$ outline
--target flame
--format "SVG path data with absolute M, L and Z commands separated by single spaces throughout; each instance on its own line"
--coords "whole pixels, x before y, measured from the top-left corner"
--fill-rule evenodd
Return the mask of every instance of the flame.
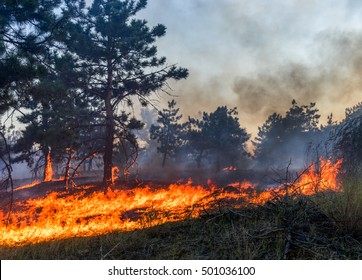
M 119 170 L 118 166 L 113 166 L 112 169 L 112 171 L 111 184 L 114 184 L 116 179 L 119 177 Z
M 220 205 L 220 201 L 231 201 L 238 207 L 256 204 L 263 204 L 279 195 L 283 195 L 287 192 L 307 195 L 311 195 L 318 191 L 339 191 L 340 189 L 337 177 L 342 161 L 340 160 L 335 163 L 329 160 L 321 160 L 320 166 L 313 165 L 304 173 L 300 177 L 296 183 L 288 185 L 288 191 L 285 185 L 260 191 L 255 190 L 256 185 L 246 181 L 233 183 L 223 189 L 208 181 L 208 186 L 194 185 L 191 180 L 184 184 L 180 183 L 171 184 L 166 187 L 148 186 L 129 190 L 121 189 L 110 189 L 105 193 L 101 191 L 90 192 L 91 186 L 84 186 L 81 192 L 76 193 L 68 191 L 50 193 L 44 197 L 15 202 L 14 210 L 7 225 L 6 220 L 6 213 L 0 210 L 0 246 L 19 246 L 79 236 L 93 236 L 118 231 L 127 231 L 145 228 L 165 223 L 200 217 L 206 211 L 211 211 Z
M 14 191 L 18 191 L 31 188 L 40 183 L 42 182 L 40 180 L 36 180 L 31 183 L 24 185 L 21 186 L 15 189 L 14 190 Z
M 296 185 L 296 190 L 305 195 L 311 195 L 317 192 L 330 190 L 335 191 L 340 191 L 340 186 L 338 183 L 337 177 L 342 164 L 342 159 L 337 160 L 337 162 L 333 164 L 331 160 L 326 160 L 320 157 L 320 166 L 317 168 L 316 164 L 312 164 L 307 170 L 307 172 L 303 173 L 300 178 Z
M 228 166 L 230 167 L 226 167 L 221 170 L 225 171 L 236 171 L 237 169 L 237 168 L 233 166 Z
M 47 182 L 52 181 L 53 174 L 52 163 L 50 153 L 49 151 L 47 154 L 46 164 L 45 166 L 45 170 L 44 175 L 45 173 L 44 180 L 42 181 Z

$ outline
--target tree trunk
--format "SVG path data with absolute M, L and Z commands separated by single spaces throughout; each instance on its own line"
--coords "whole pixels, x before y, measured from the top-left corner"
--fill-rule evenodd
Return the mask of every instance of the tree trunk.
M 68 157 L 65 171 L 64 176 L 64 182 L 66 189 L 69 185 L 70 177 L 70 173 L 71 163 L 74 153 L 74 151 L 70 149 L 69 148 L 69 153 Z
M 162 166 L 164 169 L 165 166 L 167 154 L 167 152 L 165 152 L 163 156 Z
M 94 170 L 93 169 L 93 157 L 91 157 L 88 162 L 88 171 Z
M 111 106 L 110 99 L 107 95 L 108 99 L 107 97 L 105 101 L 106 109 L 106 122 L 105 143 L 105 149 L 103 158 L 104 162 L 104 168 L 103 183 L 107 186 L 111 185 L 112 183 L 112 171 L 113 163 L 112 159 L 113 155 L 114 130 L 113 117 L 113 112 Z
M 105 124 L 105 147 L 103 159 L 104 161 L 104 168 L 103 183 L 105 187 L 112 185 L 112 171 L 113 163 L 112 159 L 113 157 L 114 135 L 114 129 L 113 110 L 111 102 L 113 93 L 112 84 L 113 77 L 111 60 L 108 60 L 107 71 L 108 78 L 108 82 L 106 96 L 104 100 L 105 104 L 106 117 Z

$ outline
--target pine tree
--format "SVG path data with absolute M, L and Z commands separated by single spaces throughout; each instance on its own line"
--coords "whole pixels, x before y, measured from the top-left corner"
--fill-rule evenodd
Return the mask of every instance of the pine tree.
M 11 108 L 18 111 L 20 108 L 25 107 L 29 100 L 29 91 L 47 72 L 47 66 L 44 62 L 44 59 L 56 43 L 56 38 L 61 34 L 60 30 L 64 21 L 66 12 L 60 14 L 55 10 L 59 9 L 62 1 L 58 0 L 45 0 L 41 1 L 33 0 L 21 0 L 17 1 L 2 1 L 0 5 L 0 115 Z
M 225 106 L 221 106 L 211 113 L 204 112 L 201 120 L 190 119 L 190 124 L 195 127 L 189 132 L 189 144 L 195 155 L 196 160 L 199 167 L 203 156 L 208 155 L 212 157 L 215 163 L 216 170 L 220 170 L 224 166 L 235 165 L 239 159 L 248 154 L 246 147 L 246 143 L 250 137 L 245 128 L 241 128 L 238 117 L 237 118 L 238 113 L 236 108 L 229 109 Z
M 56 13 L 56 9 L 59 9 L 62 1 L 58 0 L 18 0 L 16 1 L 2 1 L 0 5 L 0 114 L 12 107 L 16 106 L 21 98 L 22 89 L 26 88 L 30 82 L 37 78 L 44 73 L 44 66 L 41 60 L 45 51 L 55 44 L 55 38 L 59 36 L 62 25 L 66 16 L 65 9 L 63 14 Z
M 157 121 L 160 125 L 152 125 L 150 129 L 150 135 L 152 140 L 156 140 L 160 147 L 157 147 L 157 151 L 162 155 L 162 167 L 164 167 L 166 163 L 167 158 L 173 158 L 182 146 L 184 142 L 182 138 L 184 126 L 178 122 L 182 119 L 182 115 L 179 114 L 179 108 L 176 108 L 176 104 L 175 100 L 171 100 L 173 101 L 168 102 L 168 108 L 164 109 L 158 113 L 158 117 Z
M 300 107 L 294 99 L 292 105 L 283 118 L 280 114 L 274 113 L 269 116 L 263 126 L 259 128 L 258 136 L 254 139 L 253 143 L 255 148 L 254 154 L 259 163 L 266 165 L 271 165 L 275 163 L 275 159 L 278 159 L 278 163 L 284 164 L 294 158 L 301 156 L 300 151 L 304 149 L 306 154 L 307 148 L 315 138 L 319 132 L 319 127 L 318 127 L 320 115 L 318 113 L 319 110 L 315 107 L 315 103 L 311 103 L 308 105 L 301 105 Z
M 188 73 L 186 69 L 177 67 L 173 65 L 167 65 L 165 57 L 158 58 L 155 43 L 156 39 L 165 35 L 165 27 L 159 24 L 149 29 L 146 21 L 136 18 L 136 14 L 146 7 L 147 0 L 133 0 L 95 0 L 89 9 L 85 9 L 85 1 L 67 0 L 66 3 L 69 9 L 74 11 L 74 17 L 72 23 L 68 25 L 68 33 L 66 43 L 68 47 L 79 59 L 80 70 L 88 75 L 89 79 L 86 88 L 82 88 L 85 95 L 100 100 L 102 104 L 98 111 L 104 112 L 104 123 L 105 131 L 103 140 L 104 144 L 104 171 L 103 180 L 105 187 L 111 183 L 113 160 L 113 152 L 117 130 L 123 130 L 115 121 L 119 105 L 131 106 L 136 98 L 143 106 L 151 102 L 149 98 L 153 92 L 166 89 L 168 79 L 178 80 L 187 77 Z
M 88 126 L 92 124 L 90 105 L 88 100 L 80 98 L 72 85 L 81 77 L 74 71 L 72 58 L 67 55 L 61 57 L 54 55 L 47 55 L 47 64 L 53 66 L 48 71 L 39 78 L 38 82 L 31 86 L 23 93 L 28 94 L 21 104 L 23 108 L 28 109 L 19 117 L 19 121 L 26 125 L 20 138 L 14 148 L 14 152 L 21 152 L 21 156 L 16 159 L 19 161 L 27 161 L 29 165 L 39 169 L 41 160 L 43 162 L 42 166 L 49 166 L 49 158 L 54 162 L 62 162 L 66 156 L 69 159 L 68 154 L 81 147 L 81 135 L 87 134 Z M 40 153 L 40 161 L 33 163 L 33 156 L 38 153 L 34 146 L 37 146 Z M 43 178 L 46 179 L 46 168 L 44 168 L 44 173 Z M 68 180 L 67 174 L 64 178 Z M 69 174 L 66 169 L 65 173 Z

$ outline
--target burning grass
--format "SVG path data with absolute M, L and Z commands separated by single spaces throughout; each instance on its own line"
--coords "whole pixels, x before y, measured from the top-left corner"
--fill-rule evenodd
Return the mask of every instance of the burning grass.
M 256 252 L 254 246 L 271 246 L 277 246 L 278 255 L 270 258 L 289 258 L 291 251 L 290 247 L 297 246 L 291 240 L 296 231 L 303 236 L 304 229 L 309 227 L 308 232 L 316 231 L 315 228 L 333 230 L 338 226 L 329 219 L 326 225 L 318 221 L 305 227 L 300 219 L 306 224 L 306 208 L 310 213 L 309 221 L 314 214 L 320 219 L 328 216 L 324 212 L 311 205 L 316 205 L 317 194 L 331 194 L 338 195 L 340 188 L 337 177 L 341 163 L 321 160 L 319 167 L 312 165 L 292 183 L 286 182 L 275 188 L 258 191 L 252 183 L 246 182 L 236 183 L 224 188 L 218 187 L 209 182 L 206 186 L 193 185 L 192 182 L 171 184 L 166 186 L 158 186 L 148 184 L 132 188 L 121 186 L 106 191 L 95 191 L 93 186 L 83 187 L 77 191 L 73 189 L 54 192 L 39 197 L 16 202 L 9 221 L 4 212 L 0 212 L 2 220 L 0 242 L 3 252 L 22 251 L 21 247 L 15 251 L 14 247 L 25 246 L 24 250 L 31 244 L 53 241 L 49 244 L 68 244 L 80 240 L 80 244 L 87 244 L 87 240 L 102 240 L 108 236 L 116 236 L 98 257 L 92 254 L 85 258 L 104 258 L 110 250 L 125 238 L 132 239 L 134 235 L 152 232 L 151 227 L 162 229 L 179 225 L 195 226 L 198 230 L 207 216 L 206 224 L 215 224 L 226 219 L 227 225 L 222 237 L 216 232 L 215 241 L 225 239 L 225 235 L 231 235 L 231 241 L 239 235 L 244 245 L 235 249 L 239 252 L 225 257 L 222 252 L 217 253 L 216 258 L 269 258 L 259 252 L 249 256 L 246 252 Z M 253 243 L 258 235 L 261 241 L 264 236 L 271 238 L 278 244 Z M 310 196 L 307 208 L 303 206 L 305 196 Z M 301 250 L 308 251 L 306 244 L 299 246 Z M 29 246 L 33 248 L 43 248 L 41 244 Z M 169 258 L 183 258 L 182 254 Z M 76 252 L 74 258 L 83 258 Z M 229 221 L 234 227 L 230 232 Z M 69 256 L 59 256 L 59 258 L 73 258 Z M 201 253 L 194 258 L 203 258 Z M 186 258 L 193 258 L 191 255 L 185 254 Z M 191 227 L 191 236 L 195 234 Z M 139 258 L 148 258 L 146 254 Z M 181 237 L 186 240 L 192 237 Z M 86 250 L 80 246 L 80 251 Z M 133 231 L 142 229 L 145 231 Z
M 45 243 L 33 244 L 20 247 L 0 247 L 0 259 L 7 259 L 362 259 L 362 249 L 361 240 L 348 234 L 341 234 L 337 225 L 327 216 L 307 197 L 299 200 L 271 203 L 253 208 L 227 209 L 211 214 L 204 214 L 196 219 L 191 219 L 128 232 L 115 232 L 108 234 L 91 237 L 63 239 Z M 291 213 L 294 218 L 290 220 Z

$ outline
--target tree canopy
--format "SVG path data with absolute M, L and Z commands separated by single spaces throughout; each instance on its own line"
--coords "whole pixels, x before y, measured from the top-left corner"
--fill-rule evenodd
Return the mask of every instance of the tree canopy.
M 150 129 L 150 136 L 152 140 L 156 140 L 159 145 L 157 148 L 158 152 L 163 155 L 162 166 L 163 168 L 166 163 L 166 159 L 169 157 L 173 158 L 184 144 L 184 132 L 185 124 L 180 123 L 182 116 L 179 112 L 179 108 L 176 108 L 176 104 L 175 100 L 171 100 L 173 101 L 168 102 L 168 108 L 162 110 L 158 112 L 158 117 L 157 121 L 158 125 L 152 125 Z
M 286 164 L 287 161 L 299 159 L 303 153 L 306 153 L 308 143 L 317 135 L 320 115 L 318 114 L 318 110 L 315 106 L 315 102 L 308 105 L 298 105 L 294 99 L 292 105 L 286 113 L 284 117 L 277 113 L 274 113 L 268 117 L 265 123 L 259 129 L 257 137 L 255 138 L 253 142 L 255 149 L 254 154 L 259 163 L 266 166 L 271 166 L 276 163 L 276 159 L 278 159 L 278 164 Z
M 230 109 L 225 106 L 221 106 L 211 113 L 204 112 L 201 119 L 190 118 L 189 123 L 189 146 L 199 166 L 201 166 L 201 162 L 204 157 L 210 157 L 214 162 L 217 170 L 230 165 L 235 165 L 240 157 L 247 155 L 246 143 L 250 137 L 245 128 L 241 128 L 239 122 L 237 108 L 232 108 Z
M 149 98 L 155 91 L 167 89 L 167 80 L 172 79 L 179 80 L 187 77 L 188 71 L 184 68 L 166 64 L 166 57 L 157 57 L 156 39 L 165 35 L 165 26 L 159 24 L 151 28 L 147 26 L 147 21 L 139 19 L 135 16 L 138 12 L 146 7 L 147 0 L 129 1 L 111 0 L 107 1 L 95 0 L 89 9 L 85 9 L 85 1 L 70 1 L 65 2 L 70 10 L 74 11 L 73 16 L 67 27 L 66 45 L 77 58 L 79 70 L 86 74 L 88 83 L 82 84 L 80 88 L 84 95 L 100 101 L 99 111 L 104 112 L 103 121 L 104 129 L 103 146 L 104 172 L 103 181 L 105 185 L 111 184 L 113 161 L 113 148 L 116 140 L 115 136 L 125 126 L 117 112 L 120 105 L 132 106 L 136 99 L 145 106 L 151 102 Z

